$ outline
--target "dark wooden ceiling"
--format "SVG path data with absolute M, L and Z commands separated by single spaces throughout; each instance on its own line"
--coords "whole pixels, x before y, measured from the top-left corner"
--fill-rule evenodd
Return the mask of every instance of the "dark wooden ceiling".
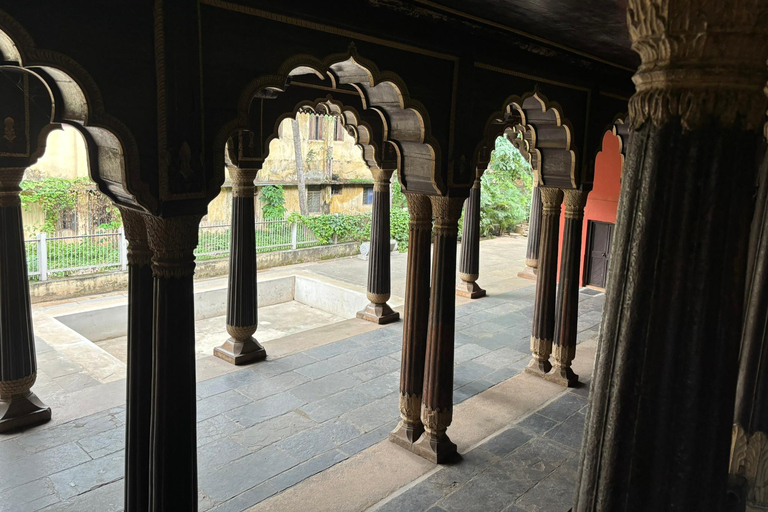
M 626 21 L 626 0 L 409 0 L 414 4 L 433 8 L 476 23 L 486 22 L 498 26 L 503 26 L 544 39 L 565 47 L 635 69 L 639 63 L 639 57 L 631 50 Z

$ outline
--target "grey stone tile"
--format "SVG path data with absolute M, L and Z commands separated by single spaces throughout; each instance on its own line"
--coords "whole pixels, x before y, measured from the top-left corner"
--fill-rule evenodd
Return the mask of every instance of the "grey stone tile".
M 247 428 L 262 422 L 281 415 L 298 408 L 306 403 L 288 392 L 284 392 L 243 406 L 226 412 L 226 416 L 240 425 Z
M 338 450 L 331 450 L 309 460 L 272 478 L 267 482 L 279 491 L 286 489 L 320 472 L 325 470 L 347 458 L 347 455 Z
M 304 354 L 312 357 L 318 360 L 323 360 L 348 352 L 358 349 L 361 345 L 353 338 L 349 338 L 337 342 L 328 344 L 305 351 Z
M 123 510 L 124 502 L 124 481 L 121 479 L 112 483 L 97 488 L 89 492 L 58 503 L 49 507 L 45 508 L 45 512 L 97 512 L 118 512 Z
M 294 466 L 299 462 L 273 446 L 269 446 L 247 456 L 239 459 L 223 467 L 199 477 L 199 486 L 204 495 L 218 502 L 226 501 L 258 485 L 272 477 Z
M 309 378 L 295 371 L 289 371 L 278 375 L 260 380 L 256 382 L 237 388 L 237 391 L 254 401 L 260 400 L 294 388 L 309 381 Z
M 473 361 L 469 361 L 458 365 L 454 369 L 454 389 L 461 387 L 473 381 L 482 379 L 493 372 L 493 369 Z
M 53 350 L 52 347 L 41 338 L 37 336 L 34 337 L 36 355 L 44 354 Z
M 240 387 L 253 383 L 266 378 L 264 375 L 248 369 L 234 372 L 210 379 L 197 383 L 196 390 L 196 394 L 202 398 L 206 398 Z
M 489 352 L 489 349 L 478 345 L 474 343 L 468 343 L 455 349 L 454 354 L 454 362 L 456 365 L 469 361 Z
M 493 386 L 494 384 L 486 380 L 476 380 L 478 381 L 473 381 L 459 388 L 454 390 L 453 397 L 453 403 L 456 404 L 460 403 L 467 399 L 480 393 Z
M 475 476 L 483 471 L 493 463 L 499 460 L 496 456 L 479 447 L 467 453 L 463 454 L 459 462 L 448 465 L 444 465 L 441 470 L 436 473 L 425 480 L 428 485 L 433 486 L 446 496 L 458 489 Z
M 338 448 L 350 456 L 358 453 L 388 438 L 389 433 L 393 431 L 399 422 L 399 418 L 398 421 L 394 421 L 386 424 L 376 429 L 366 433 L 355 439 L 344 444 Z
M 546 435 L 546 437 L 565 445 L 577 451 L 580 450 L 582 442 L 585 422 L 585 414 L 579 411 L 551 430 Z
M 408 490 L 376 509 L 376 512 L 405 512 L 403 511 L 415 512 L 424 511 L 431 508 L 436 502 L 443 498 L 443 494 L 434 487 L 423 482 Z
M 230 436 L 231 439 L 252 450 L 259 449 L 313 427 L 318 424 L 307 417 L 292 411 L 282 415 L 242 430 Z
M 89 387 L 95 386 L 100 384 L 100 382 L 92 377 L 88 373 L 83 372 L 79 373 L 74 373 L 62 376 L 54 379 L 54 382 L 61 388 L 63 392 L 68 393 Z
M 198 474 L 203 475 L 247 455 L 252 452 L 245 447 L 228 438 L 223 438 L 207 444 L 198 449 Z
M 120 452 L 87 462 L 60 472 L 51 474 L 49 478 L 60 498 L 65 500 L 118 480 L 123 479 L 125 464 L 124 451 Z
M 567 465 L 563 465 L 553 472 L 550 476 L 538 483 L 517 501 L 515 505 L 528 512 L 568 511 L 574 505 L 577 480 L 577 471 Z
M 499 512 L 511 504 L 521 495 L 529 489 L 532 484 L 522 479 L 516 479 L 494 467 L 491 467 L 475 477 L 455 492 L 441 501 L 439 505 L 449 512 Z
M 486 380 L 494 385 L 507 380 L 521 373 L 524 369 L 525 365 L 523 364 L 518 367 L 516 362 L 515 367 L 504 368 L 496 370 L 489 375 L 485 377 L 485 381 Z
M 361 392 L 358 388 L 346 390 L 326 399 L 308 404 L 301 407 L 301 411 L 318 423 L 322 423 L 328 420 L 338 417 L 347 412 L 362 406 L 370 402 L 371 397 Z
M 439 506 L 433 506 L 428 509 L 427 512 L 447 512 L 446 510 Z
M 584 397 L 571 393 L 564 393 L 563 395 L 537 412 L 541 415 L 557 421 L 563 421 L 577 411 L 586 405 L 587 401 Z
M 52 378 L 54 379 L 68 375 L 78 373 L 83 371 L 83 368 L 78 364 L 71 361 L 56 351 L 51 351 L 49 352 L 38 355 L 37 360 L 38 367 Z
M 542 435 L 553 428 L 560 423 L 543 416 L 537 413 L 535 413 L 530 415 L 518 423 L 518 426 L 537 435 Z
M 543 479 L 560 466 L 571 457 L 575 455 L 575 452 L 565 447 L 542 438 L 533 438 L 533 439 L 501 460 L 497 465 L 498 468 L 508 473 L 515 479 L 525 479 L 533 484 Z
M 200 447 L 218 439 L 232 435 L 242 431 L 243 427 L 228 418 L 225 415 L 221 414 L 197 423 L 197 445 Z
M 264 377 L 274 376 L 292 370 L 296 370 L 317 362 L 318 360 L 302 352 L 294 354 L 276 359 L 268 359 L 255 365 L 247 370 Z
M 252 402 L 252 400 L 237 391 L 231 390 L 197 401 L 197 421 L 202 421 L 220 414 L 243 406 Z
M 326 359 L 297 369 L 296 371 L 312 379 L 318 379 L 324 377 L 333 373 L 341 371 L 361 363 L 359 356 L 356 352 L 349 352 Z
M 270 497 L 278 492 L 269 482 L 264 482 L 229 500 L 211 509 L 210 512 L 241 512 L 250 508 L 254 505 Z
M 509 348 L 510 344 L 510 337 L 508 332 L 504 330 L 491 334 L 487 334 L 477 337 L 474 343 L 484 348 L 489 351 L 496 351 L 505 348 Z
M 519 428 L 512 427 L 489 440 L 482 445 L 483 449 L 497 456 L 506 456 L 528 442 L 532 436 Z
M 91 436 L 87 436 L 80 439 L 79 444 L 88 454 L 91 457 L 95 459 L 114 453 L 121 450 L 125 447 L 125 426 L 120 426 L 113 429 L 95 434 Z
M 369 432 L 383 425 L 391 422 L 399 418 L 399 395 L 395 392 L 384 397 L 345 414 L 341 416 L 342 420 L 358 428 L 363 432 Z
M 87 453 L 75 443 L 69 443 L 11 460 L 9 464 L 3 462 L 2 467 L 12 467 L 13 471 L 3 472 L 3 477 L 0 481 L 0 491 L 19 486 L 46 476 L 60 472 L 92 460 Z
M 56 495 L 53 484 L 50 479 L 46 477 L 5 491 L 0 493 L 0 512 L 33 512 L 44 508 L 60 501 L 59 497 Z
M 400 376 L 399 370 L 381 376 L 366 382 L 353 389 L 367 398 L 370 401 L 377 399 L 399 390 Z
M 14 442 L 30 453 L 34 453 L 91 436 L 115 428 L 121 424 L 114 414 L 107 411 L 98 413 L 51 427 L 45 427 L 29 431 L 15 438 Z M 0 463 L 3 459 L 3 451 L 0 447 Z
M 360 364 L 350 368 L 340 373 L 352 376 L 361 381 L 365 382 L 391 372 L 397 371 L 400 367 L 399 359 L 395 359 L 388 356 L 383 356 Z
M 307 382 L 291 390 L 291 394 L 300 399 L 306 402 L 312 402 L 324 399 L 346 389 L 349 389 L 362 382 L 360 379 L 346 373 L 335 373 L 324 377 Z M 306 376 L 304 379 L 309 380 Z
M 332 421 L 304 431 L 281 441 L 273 445 L 298 461 L 306 461 L 316 456 L 339 446 L 361 435 L 361 431 L 355 427 L 343 421 Z

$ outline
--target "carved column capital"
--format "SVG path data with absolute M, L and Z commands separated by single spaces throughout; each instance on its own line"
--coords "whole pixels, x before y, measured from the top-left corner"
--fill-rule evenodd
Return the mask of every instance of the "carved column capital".
M 232 191 L 233 197 L 254 197 L 255 191 L 254 181 L 258 172 L 258 169 L 246 169 L 233 166 L 229 168 L 229 171 L 232 182 Z
M 129 208 L 117 206 L 122 218 L 126 238 L 129 242 L 127 253 L 128 264 L 135 267 L 143 267 L 151 264 L 152 252 L 149 246 L 145 218 L 146 214 L 140 212 Z
M 583 218 L 588 192 L 576 189 L 569 189 L 564 191 L 565 214 L 566 218 L 581 219 Z
M 768 76 L 766 61 L 768 54 L 768 4 L 763 0 L 741 0 L 737 2 L 724 2 L 720 0 L 629 0 L 627 15 L 632 47 L 640 55 L 642 63 L 633 78 L 637 91 L 630 101 L 629 110 L 632 127 L 637 128 L 648 120 L 658 126 L 679 115 L 684 130 L 696 129 L 709 117 L 715 117 L 727 128 L 738 122 L 746 130 L 757 130 L 764 122 L 766 106 L 765 87 Z
M 377 169 L 371 169 L 374 181 L 374 191 L 388 191 L 390 186 L 391 178 L 395 170 Z
M 21 204 L 20 197 L 21 190 L 20 185 L 24 175 L 26 168 L 6 168 L 0 170 L 0 207 L 13 206 L 17 206 Z
M 456 197 L 430 196 L 430 201 L 432 205 L 432 209 L 435 219 L 434 230 L 435 234 L 454 237 L 458 235 L 458 220 L 460 217 L 465 198 Z
M 193 215 L 165 218 L 147 215 L 145 219 L 149 245 L 153 253 L 152 260 L 152 268 L 154 276 L 165 278 L 182 278 L 194 275 L 195 261 L 194 250 L 198 243 L 198 232 L 201 215 Z
M 543 209 L 543 213 L 548 214 L 555 213 L 559 213 L 561 205 L 563 201 L 564 195 L 562 189 L 541 186 L 539 187 Z
M 432 225 L 432 206 L 428 196 L 421 194 L 405 194 L 408 205 L 410 220 L 410 226 L 416 228 L 431 229 Z

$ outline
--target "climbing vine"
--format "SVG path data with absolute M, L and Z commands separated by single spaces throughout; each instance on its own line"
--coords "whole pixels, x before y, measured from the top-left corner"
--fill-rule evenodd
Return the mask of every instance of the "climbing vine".
M 261 188 L 261 193 L 262 211 L 263 215 L 266 220 L 282 220 L 284 217 L 286 212 L 284 191 L 282 185 L 269 185 Z

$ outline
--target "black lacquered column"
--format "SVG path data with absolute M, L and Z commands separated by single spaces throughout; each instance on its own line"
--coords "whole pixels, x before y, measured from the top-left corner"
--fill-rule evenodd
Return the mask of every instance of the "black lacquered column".
M 579 291 L 579 278 L 581 258 L 581 245 L 584 209 L 588 192 L 579 190 L 564 190 L 565 218 L 558 289 L 556 303 L 555 325 L 552 354 L 554 363 L 550 372 L 546 375 L 546 379 L 571 388 L 578 383 L 578 377 L 571 368 L 571 363 L 575 357 L 577 336 Z
M 549 359 L 552 348 L 552 341 L 554 337 L 558 246 L 559 238 L 559 225 L 563 192 L 558 188 L 539 187 L 542 202 L 541 233 L 538 274 L 534 303 L 534 313 L 532 325 L 531 345 L 532 359 L 526 368 L 527 372 L 542 376 L 551 370 L 551 365 Z
M 421 418 L 425 431 L 421 437 L 414 445 L 414 452 L 433 462 L 442 463 L 450 459 L 456 452 L 456 445 L 448 438 L 447 429 L 452 420 L 454 356 L 456 259 L 456 250 L 458 231 L 458 221 L 465 198 L 430 196 L 435 219 L 434 230 L 434 244 L 427 344 L 421 412 Z
M 474 299 L 486 296 L 486 291 L 476 283 L 479 275 L 480 211 L 481 179 L 483 171 L 478 170 L 478 175 L 470 192 L 469 198 L 465 201 L 461 249 L 462 250 L 459 271 L 459 281 L 456 288 L 457 295 Z
M 126 445 L 125 468 L 125 512 L 141 512 L 148 509 L 149 502 L 150 434 L 152 394 L 152 380 L 153 286 L 151 260 L 152 254 L 148 244 L 147 233 L 144 220 L 145 214 L 121 206 L 120 210 L 128 244 L 127 255 L 129 279 L 127 355 Z
M 421 405 L 422 399 L 430 297 L 430 255 L 432 231 L 432 207 L 428 196 L 417 194 L 406 194 L 410 216 L 405 305 L 403 328 L 399 405 L 401 420 L 398 426 L 390 435 L 390 440 L 401 446 L 411 449 L 414 442 L 420 437 L 424 430 L 421 420 Z
M 153 299 L 153 376 L 150 453 L 150 512 L 196 511 L 198 502 L 197 481 L 195 345 L 195 331 L 193 277 L 195 265 L 193 252 L 197 244 L 200 216 L 186 216 L 167 218 L 146 216 L 149 244 L 153 252 L 152 269 L 154 278 Z
M 390 244 L 390 181 L 394 170 L 386 170 L 376 169 L 371 171 L 374 178 L 374 184 L 368 277 L 367 288 L 367 297 L 370 302 L 363 311 L 357 313 L 358 318 L 381 324 L 390 323 L 399 320 L 399 313 L 394 311 L 387 303 L 391 295 Z
M 227 331 L 231 337 L 221 346 L 214 349 L 214 355 L 237 366 L 265 359 L 267 355 L 265 349 L 253 337 L 258 325 L 257 276 L 257 258 L 255 238 L 254 202 L 256 169 L 231 168 L 230 173 L 233 183 L 232 214 L 232 228 L 228 290 Z
M 621 194 L 611 256 L 604 313 L 581 455 L 580 479 L 574 512 L 619 512 L 728 511 L 726 491 L 744 307 L 750 224 L 754 213 L 757 157 L 767 103 L 764 90 L 768 77 L 768 4 L 761 2 L 723 6 L 721 2 L 667 2 L 662 15 L 651 0 L 631 0 L 628 13 L 629 33 L 643 61 L 633 79 L 638 89 L 628 105 L 633 132 L 623 168 Z
M 20 186 L 25 168 L 0 168 L 0 434 L 50 421 L 52 411 L 41 402 L 37 396 L 30 391 L 36 379 L 37 369 L 26 256 L 24 241 L 20 195 Z
M 537 184 L 533 188 L 529 218 L 528 239 L 526 253 L 526 267 L 523 271 L 519 273 L 519 277 L 535 278 L 538 271 L 538 265 L 540 245 L 541 231 L 542 203 L 540 190 Z

